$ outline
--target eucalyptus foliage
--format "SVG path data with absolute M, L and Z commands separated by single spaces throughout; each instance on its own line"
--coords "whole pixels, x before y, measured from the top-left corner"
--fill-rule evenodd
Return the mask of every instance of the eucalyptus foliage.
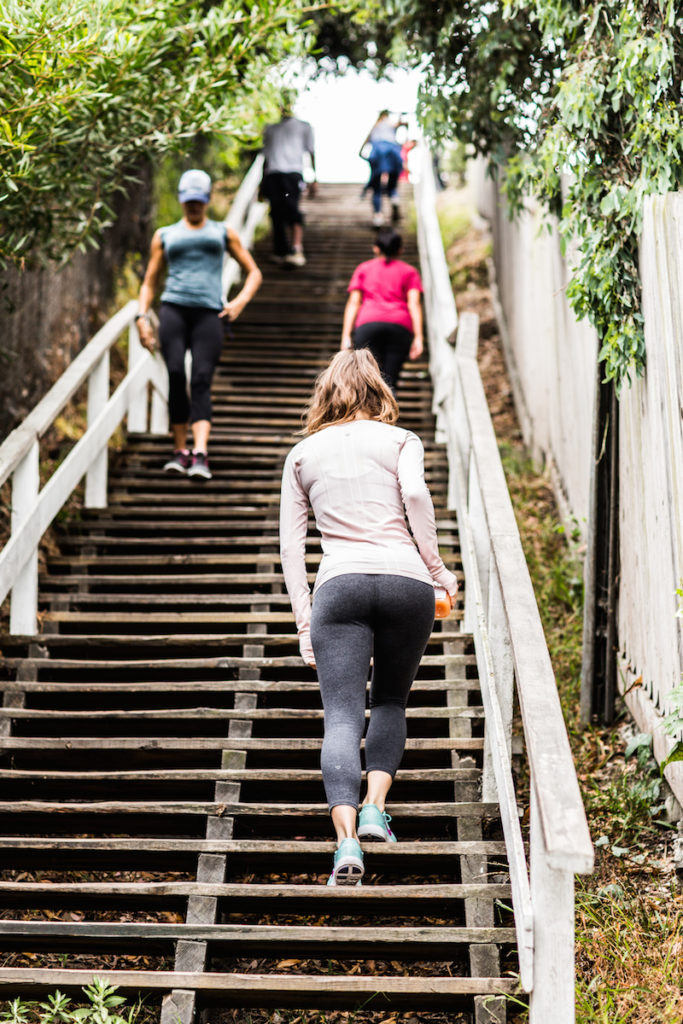
M 391 63 L 392 56 L 396 56 L 396 44 L 393 20 L 389 17 L 384 0 L 338 0 L 338 2 L 321 5 L 321 9 L 312 14 L 312 23 L 315 36 L 314 52 L 323 73 L 343 74 L 350 65 L 377 75 Z
M 94 977 L 91 984 L 83 987 L 83 993 L 87 1000 L 86 1005 L 76 1006 L 68 996 L 58 990 L 48 995 L 45 1001 L 25 1001 L 18 997 L 6 1004 L 4 1010 L 0 1005 L 0 1024 L 133 1024 L 140 1014 L 141 1003 L 128 1007 L 123 1017 L 125 997 L 116 995 L 117 987 L 109 984 L 106 979 Z
M 620 385 L 634 372 L 640 375 L 645 361 L 638 267 L 638 242 L 645 196 L 679 188 L 683 182 L 681 99 L 683 80 L 683 5 L 672 0 L 446 0 L 388 0 L 396 36 L 409 45 L 413 60 L 426 62 L 426 78 L 421 97 L 424 120 L 432 132 L 451 133 L 488 156 L 498 166 L 513 212 L 520 209 L 525 195 L 534 194 L 558 217 L 562 239 L 576 241 L 579 255 L 567 294 L 578 317 L 587 317 L 598 331 L 605 376 Z
M 268 93 L 269 70 L 306 41 L 302 22 L 303 0 L 226 0 L 212 3 L 199 0 L 1 0 L 0 15 L 0 262 L 62 258 L 69 252 L 93 243 L 112 217 L 111 197 L 130 180 L 141 160 L 154 159 L 170 151 L 185 148 L 196 133 L 221 131 L 254 137 L 260 128 L 259 112 Z

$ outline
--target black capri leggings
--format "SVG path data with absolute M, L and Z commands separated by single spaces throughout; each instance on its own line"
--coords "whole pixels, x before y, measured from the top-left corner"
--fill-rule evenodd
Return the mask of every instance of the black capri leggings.
M 358 806 L 361 781 L 360 745 L 365 725 L 366 688 L 372 656 L 374 660 L 370 692 L 370 715 L 365 748 L 366 771 L 381 770 L 394 775 L 402 758 L 406 736 L 405 708 L 410 689 L 433 627 L 435 603 L 433 587 L 429 584 L 398 575 L 344 574 L 328 580 L 315 594 L 312 611 L 311 636 L 324 710 L 324 738 L 321 756 L 321 767 L 329 809 L 340 804 Z
M 169 416 L 172 424 L 193 423 L 200 420 L 211 420 L 212 413 L 210 392 L 213 375 L 220 356 L 224 335 L 224 327 L 216 309 L 186 306 L 162 302 L 159 311 L 159 333 L 161 349 L 169 374 Z M 192 355 L 192 365 L 190 385 L 190 399 L 188 399 L 185 365 L 185 353 L 189 349 Z
M 387 322 L 368 322 L 356 328 L 353 335 L 353 344 L 356 349 L 368 347 L 378 363 L 382 375 L 394 394 L 402 366 L 408 356 L 413 337 L 412 331 L 399 324 Z

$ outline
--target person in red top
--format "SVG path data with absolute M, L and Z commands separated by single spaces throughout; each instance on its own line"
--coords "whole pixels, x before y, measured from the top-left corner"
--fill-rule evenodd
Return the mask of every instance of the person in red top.
M 368 347 L 378 363 L 384 378 L 395 395 L 401 369 L 406 358 L 417 359 L 423 351 L 423 321 L 421 301 L 422 286 L 420 275 L 413 267 L 399 259 L 403 247 L 401 234 L 388 227 L 378 231 L 373 249 L 376 258 L 362 263 L 355 269 L 348 287 L 349 295 L 344 312 L 341 345 L 341 349 Z

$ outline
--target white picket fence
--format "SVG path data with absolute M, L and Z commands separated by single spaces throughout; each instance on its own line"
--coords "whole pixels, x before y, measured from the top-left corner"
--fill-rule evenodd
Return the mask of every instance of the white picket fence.
M 673 710 L 669 696 L 683 678 L 683 619 L 679 616 L 677 591 L 683 580 L 683 374 L 681 327 L 683 303 L 683 193 L 646 196 L 639 258 L 646 351 L 645 374 L 622 389 L 618 405 L 619 572 L 617 612 L 619 692 L 641 732 L 652 734 L 655 758 L 664 762 L 679 737 L 670 736 L 664 728 L 664 716 Z M 563 254 L 557 227 L 541 231 L 542 222 L 555 223 L 535 201 L 527 200 L 522 216 L 511 221 L 499 184 L 486 174 L 484 160 L 469 165 L 479 210 L 488 219 L 493 237 L 498 316 L 516 408 L 526 443 L 549 475 L 565 520 L 586 534 L 591 513 L 590 484 L 593 459 L 593 414 L 598 336 L 587 320 L 577 321 L 565 295 L 575 253 Z M 663 772 L 679 804 L 683 806 L 683 762 L 672 762 Z
M 522 988 L 530 994 L 530 1024 L 571 1024 L 575 1020 L 574 915 L 574 873 L 591 873 L 594 855 L 548 650 L 507 487 L 476 358 L 479 321 L 475 314 L 463 314 L 458 321 L 436 216 L 435 189 L 430 156 L 424 146 L 422 172 L 416 188 L 419 245 L 437 420 L 437 437 L 448 443 L 450 507 L 456 509 L 466 583 L 464 629 L 473 633 L 486 720 L 483 799 L 499 801 L 509 861 Z M 530 774 L 530 815 L 528 864 L 520 825 L 511 764 L 512 711 L 515 686 L 520 707 Z
M 38 548 L 42 535 L 85 476 L 85 508 L 101 508 L 107 505 L 108 464 L 108 440 L 126 417 L 128 433 L 166 434 L 168 427 L 167 401 L 168 378 L 161 356 L 149 353 L 141 344 L 134 320 L 138 302 L 130 301 L 98 331 L 42 400 L 0 446 L 0 487 L 11 477 L 11 536 L 0 554 L 0 603 L 11 592 L 10 633 L 32 636 L 37 630 Z M 41 489 L 39 477 L 39 442 L 74 395 L 87 382 L 87 430 Z M 225 224 L 235 229 L 248 247 L 266 207 L 256 200 L 262 171 L 262 159 L 260 155 L 247 173 L 233 202 Z M 128 373 L 110 396 L 110 351 L 127 329 L 128 333 Z M 240 269 L 234 260 L 227 258 L 224 266 L 223 287 L 225 296 L 239 277 Z

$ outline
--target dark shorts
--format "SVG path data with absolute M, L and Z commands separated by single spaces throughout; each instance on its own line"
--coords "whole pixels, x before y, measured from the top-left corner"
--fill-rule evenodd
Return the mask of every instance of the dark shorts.
M 304 223 L 303 215 L 299 209 L 303 178 L 300 173 L 291 173 L 273 172 L 266 174 L 263 184 L 263 193 L 270 203 L 271 211 L 275 213 L 288 225 Z

